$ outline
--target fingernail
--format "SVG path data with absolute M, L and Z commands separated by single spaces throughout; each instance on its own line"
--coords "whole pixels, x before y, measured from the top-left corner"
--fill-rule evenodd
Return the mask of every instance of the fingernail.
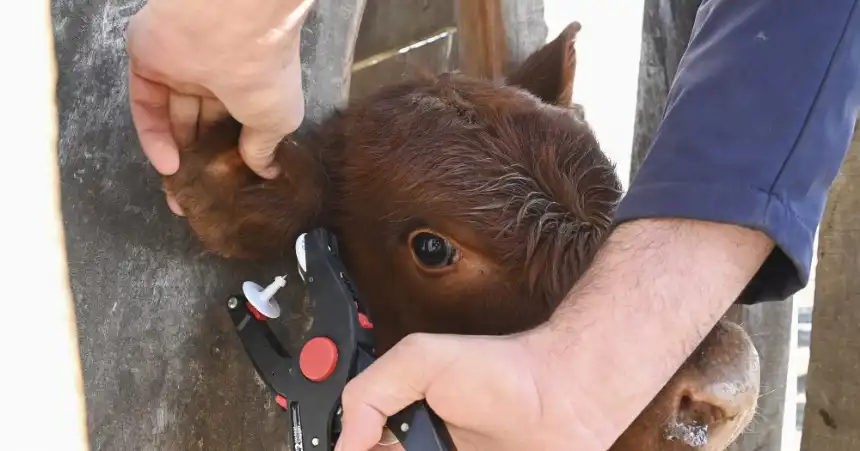
M 173 175 L 178 171 L 179 167 L 179 162 L 171 160 L 170 161 L 156 160 L 150 160 L 149 162 L 152 167 L 162 176 L 169 176 Z

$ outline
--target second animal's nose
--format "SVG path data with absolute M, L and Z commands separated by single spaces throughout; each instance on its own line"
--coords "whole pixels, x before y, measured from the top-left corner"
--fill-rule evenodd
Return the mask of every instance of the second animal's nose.
M 678 408 L 678 417 L 713 425 L 734 420 L 748 411 L 755 408 L 757 393 L 746 380 L 708 384 L 695 388 L 689 388 L 680 398 Z
M 669 388 L 675 400 L 672 428 L 677 436 L 684 438 L 690 446 L 706 446 L 709 441 L 722 442 L 719 437 L 730 441 L 751 418 L 755 411 L 760 388 L 758 354 L 747 334 L 738 326 L 732 323 L 720 322 L 692 356 L 688 366 L 676 375 Z

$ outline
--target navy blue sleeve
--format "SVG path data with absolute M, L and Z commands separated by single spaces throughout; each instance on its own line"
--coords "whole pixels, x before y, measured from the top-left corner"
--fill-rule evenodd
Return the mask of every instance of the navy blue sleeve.
M 740 225 L 762 231 L 778 244 L 737 302 L 747 304 L 788 298 L 808 283 L 814 240 L 830 188 L 849 148 L 860 104 L 860 0 L 706 0 L 699 9 L 690 42 L 671 87 L 664 116 L 647 156 L 616 212 L 616 224 L 640 218 L 687 218 Z

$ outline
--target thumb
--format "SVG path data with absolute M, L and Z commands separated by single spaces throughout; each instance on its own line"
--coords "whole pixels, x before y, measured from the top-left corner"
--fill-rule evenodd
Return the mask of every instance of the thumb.
M 245 125 L 242 129 L 239 142 L 239 151 L 246 164 L 256 173 L 264 178 L 271 179 L 278 175 L 281 169 L 274 163 L 276 146 L 283 138 L 286 135 L 280 131 L 263 129 Z
M 304 98 L 299 80 L 298 85 L 275 88 L 275 92 L 268 93 L 275 94 L 274 103 L 268 108 L 260 109 L 261 114 L 266 116 L 265 120 L 259 121 L 252 119 L 243 122 L 240 115 L 237 119 L 243 124 L 239 142 L 239 151 L 246 164 L 255 172 L 265 178 L 274 178 L 283 168 L 277 167 L 274 161 L 276 148 L 280 141 L 288 134 L 296 130 L 301 123 L 304 113 Z
M 402 340 L 347 384 L 342 395 L 343 416 L 342 421 L 343 427 L 335 451 L 368 451 L 379 442 L 383 429 L 388 417 L 402 410 L 414 402 L 424 399 L 438 377 L 456 357 L 448 338 L 444 336 L 424 334 L 412 334 Z
M 286 66 L 271 77 L 255 83 L 254 89 L 225 89 L 219 96 L 231 115 L 243 125 L 239 143 L 239 151 L 246 164 L 255 172 L 265 178 L 274 178 L 280 170 L 274 163 L 275 150 L 278 143 L 288 134 L 296 130 L 301 123 L 304 115 L 304 97 L 302 89 L 301 69 L 298 51 L 295 51 Z

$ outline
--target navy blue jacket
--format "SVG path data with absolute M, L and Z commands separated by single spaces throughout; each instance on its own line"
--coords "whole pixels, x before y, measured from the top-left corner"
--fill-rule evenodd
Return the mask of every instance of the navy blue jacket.
M 860 0 L 705 0 L 699 10 L 690 41 L 671 88 L 664 117 L 647 156 L 617 210 L 616 224 L 639 218 L 671 217 L 689 218 L 741 225 L 763 231 L 778 245 L 738 301 L 745 304 L 788 298 L 808 283 L 815 233 L 821 220 L 828 193 L 847 152 L 860 107 Z

